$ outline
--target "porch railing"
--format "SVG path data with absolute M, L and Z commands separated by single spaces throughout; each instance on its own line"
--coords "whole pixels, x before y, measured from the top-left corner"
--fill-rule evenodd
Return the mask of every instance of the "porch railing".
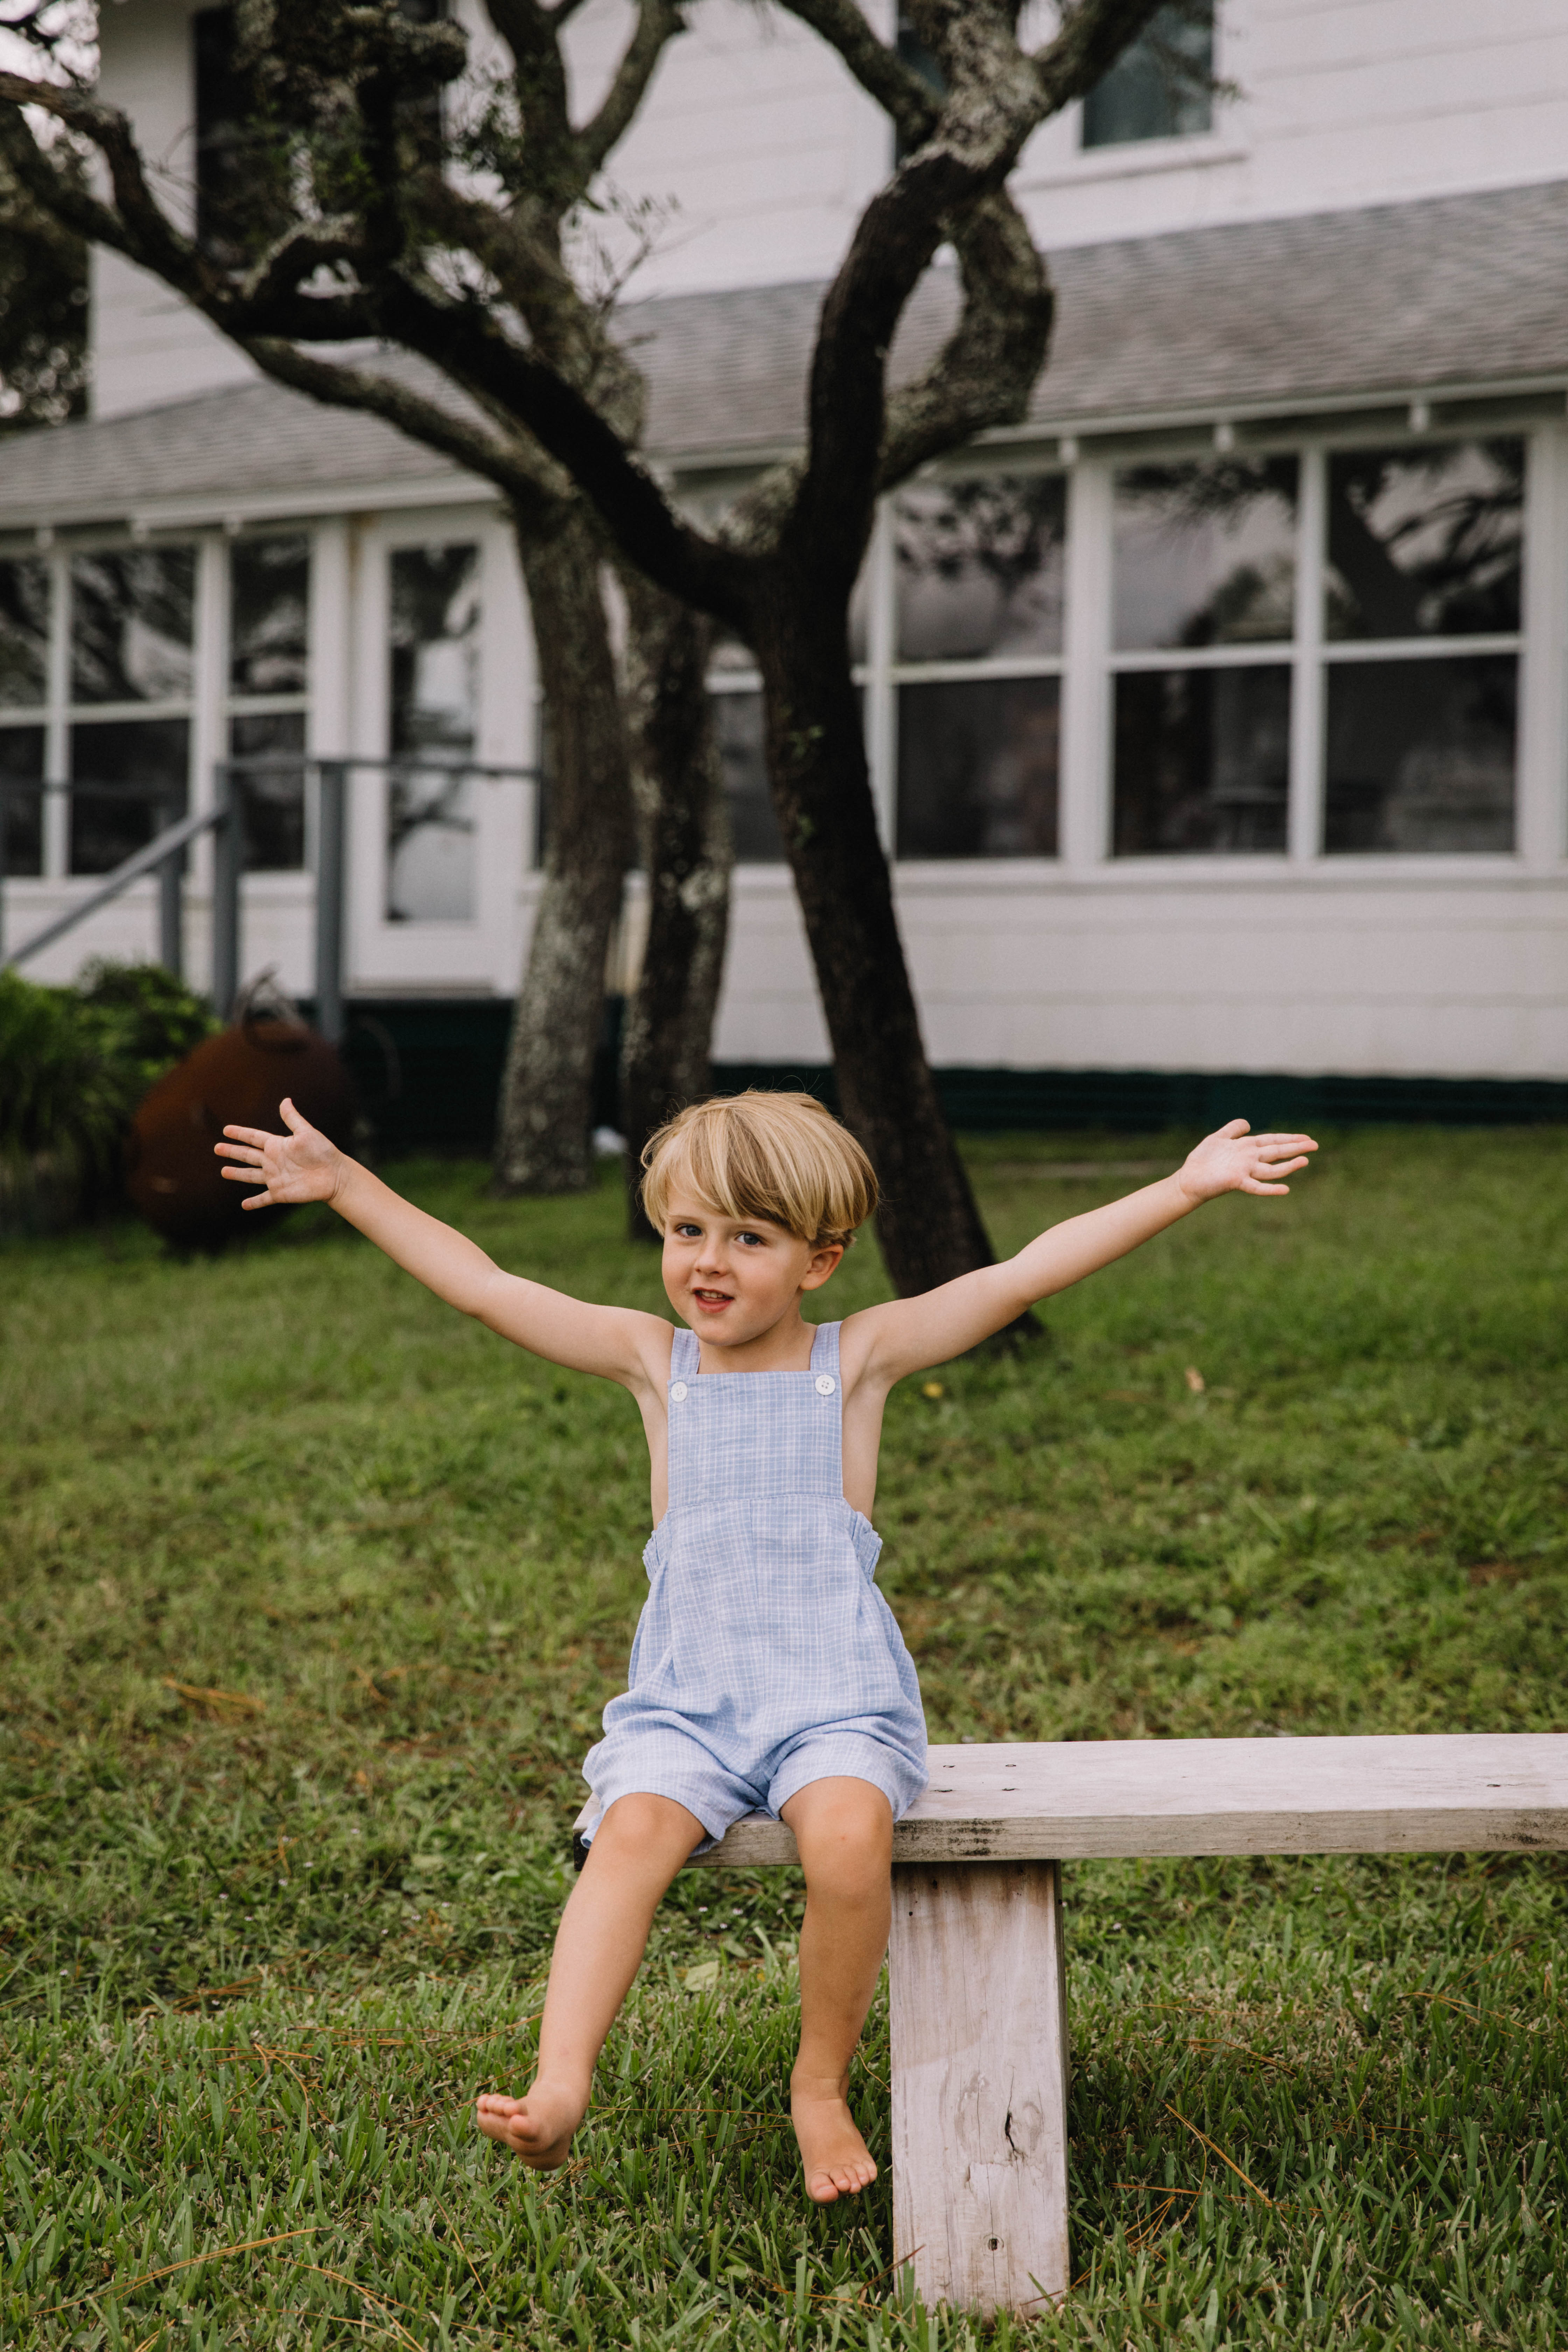
M 488 782 L 535 782 L 538 769 L 404 758 L 328 758 L 280 753 L 216 763 L 212 806 L 163 822 L 152 839 L 103 876 L 96 887 L 16 948 L 4 953 L 8 803 L 10 798 L 58 796 L 130 801 L 162 813 L 179 804 L 171 793 L 150 784 L 0 779 L 0 968 L 17 968 L 87 920 L 140 878 L 157 872 L 159 961 L 178 977 L 184 967 L 184 873 L 188 845 L 207 831 L 214 835 L 210 969 L 214 1009 L 226 1018 L 238 994 L 240 970 L 241 876 L 244 869 L 243 800 L 248 780 L 286 775 L 316 779 L 314 935 L 316 1024 L 325 1037 L 340 1043 L 344 1028 L 343 985 L 347 786 L 352 770 L 367 769 L 405 776 L 475 777 Z

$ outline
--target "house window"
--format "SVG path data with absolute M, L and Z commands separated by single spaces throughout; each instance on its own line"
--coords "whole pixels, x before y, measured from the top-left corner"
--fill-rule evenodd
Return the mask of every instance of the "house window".
M 190 546 L 136 546 L 79 553 L 69 562 L 68 760 L 71 782 L 68 869 L 77 875 L 106 872 L 149 842 L 155 831 L 184 814 L 188 798 L 194 680 L 195 550 Z
M 1081 137 L 1085 150 L 1192 135 L 1211 130 L 1215 11 L 1211 0 L 1173 0 L 1154 16 L 1083 102 Z
M 1515 770 L 1524 460 L 1522 440 L 1501 438 L 1339 453 L 1329 458 L 1324 628 L 1327 673 L 1324 849 L 1328 852 L 1508 852 L 1515 845 Z
M 902 859 L 1054 856 L 1058 852 L 1058 733 L 1064 592 L 1065 494 L 1062 478 L 1053 474 L 995 474 L 916 484 L 895 498 L 892 513 L 895 622 L 894 683 L 897 727 L 896 850 Z
M 1294 457 L 1140 466 L 1115 477 L 1113 511 L 1113 845 L 1117 856 L 1284 851 L 1287 845 L 1290 736 L 1290 643 L 1294 631 L 1298 468 Z
M 228 754 L 236 768 L 247 867 L 253 871 L 300 870 L 306 864 L 305 768 L 309 677 L 310 541 L 302 533 L 234 541 L 229 551 Z
M 47 694 L 49 607 L 49 569 L 40 558 L 24 557 L 0 561 L 0 872 L 31 877 L 42 873 L 43 827 L 41 788 L 46 771 L 46 731 L 40 717 Z
M 395 761 L 406 756 L 407 766 L 394 768 L 389 782 L 386 913 L 388 921 L 472 921 L 476 913 L 475 788 L 472 763 L 479 729 L 480 550 L 473 542 L 397 549 L 391 556 L 391 750 Z

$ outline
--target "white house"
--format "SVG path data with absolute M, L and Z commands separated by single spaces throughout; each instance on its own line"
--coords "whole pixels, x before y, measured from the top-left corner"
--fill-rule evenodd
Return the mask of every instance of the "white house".
M 1568 1105 L 1568 21 L 1549 0 L 1221 0 L 1214 62 L 1231 97 L 1179 101 L 1133 58 L 1094 101 L 1039 132 L 1016 181 L 1058 288 L 1058 330 L 1028 422 L 921 478 L 882 514 L 858 608 L 868 740 L 930 1052 L 962 1117 L 1156 1118 L 1237 1097 L 1214 1082 L 1261 1073 L 1324 1104 L 1511 1114 Z M 284 759 L 249 794 L 243 960 L 310 993 L 311 796 L 285 755 L 413 752 L 526 770 L 536 730 L 525 606 L 495 494 L 374 421 L 320 409 L 272 385 L 156 282 L 96 258 L 91 419 L 0 446 L 0 776 L 146 783 L 148 797 L 8 796 L 6 944 L 43 927 L 149 832 L 153 804 L 200 807 L 226 756 Z M 620 189 L 669 206 L 668 230 L 630 291 L 658 459 L 694 493 L 731 481 L 796 442 L 815 303 L 890 153 L 887 124 L 798 23 L 735 0 L 697 0 L 616 167 Z M 353 774 L 347 985 L 417 1053 L 492 1055 L 531 920 L 536 817 L 529 779 L 437 779 L 438 793 L 368 765 Z M 759 773 L 755 682 L 733 658 L 715 673 L 742 858 L 716 1053 L 722 1065 L 801 1071 L 826 1060 L 825 1027 Z M 172 191 L 191 191 L 225 16 L 175 0 L 123 0 L 102 10 L 104 90 L 132 111 Z M 28 968 L 68 978 L 89 952 L 150 952 L 154 903 L 141 885 Z M 586 0 L 573 35 L 585 97 L 626 37 L 624 0 Z M 909 365 L 952 313 L 940 272 L 922 289 L 902 343 Z M 191 969 L 204 957 L 204 852 L 187 886 Z

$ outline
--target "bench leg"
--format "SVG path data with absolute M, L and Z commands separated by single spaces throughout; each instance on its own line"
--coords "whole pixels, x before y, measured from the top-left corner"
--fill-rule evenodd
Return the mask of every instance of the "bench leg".
M 892 2147 L 895 2259 L 911 2262 L 916 2288 L 926 2305 L 1037 2314 L 1046 2296 L 1058 2301 L 1068 2288 L 1067 2094 L 1068 2052 L 1058 1867 L 1054 1862 L 960 1863 L 895 1867 L 890 1948 Z

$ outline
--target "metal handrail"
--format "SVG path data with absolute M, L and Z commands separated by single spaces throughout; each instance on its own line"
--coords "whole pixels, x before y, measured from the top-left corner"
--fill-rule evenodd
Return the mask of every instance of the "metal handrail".
M 110 872 L 99 887 L 0 961 L 0 969 L 16 968 L 118 896 L 124 888 L 148 872 L 172 863 L 177 853 L 202 832 L 229 822 L 229 812 L 214 811 L 194 813 L 167 827 Z
M 157 869 L 160 880 L 160 961 L 178 977 L 183 968 L 182 873 L 184 849 L 206 829 L 215 834 L 212 919 L 212 998 L 219 1015 L 227 1017 L 238 991 L 241 848 L 237 791 L 249 774 L 315 771 L 318 785 L 315 877 L 316 1025 L 331 1042 L 341 1042 L 344 1027 L 343 971 L 347 780 L 351 769 L 362 768 L 404 774 L 472 775 L 488 782 L 534 782 L 540 769 L 403 755 L 331 758 L 302 752 L 260 754 L 216 763 L 214 806 L 177 819 L 104 877 L 99 887 L 0 961 L 0 969 L 16 968 L 72 929 L 147 873 Z M 0 778 L 0 795 L 38 793 L 132 798 L 158 807 L 177 797 L 169 788 L 122 780 L 104 783 Z M 0 889 L 5 882 L 5 833 L 0 824 Z

